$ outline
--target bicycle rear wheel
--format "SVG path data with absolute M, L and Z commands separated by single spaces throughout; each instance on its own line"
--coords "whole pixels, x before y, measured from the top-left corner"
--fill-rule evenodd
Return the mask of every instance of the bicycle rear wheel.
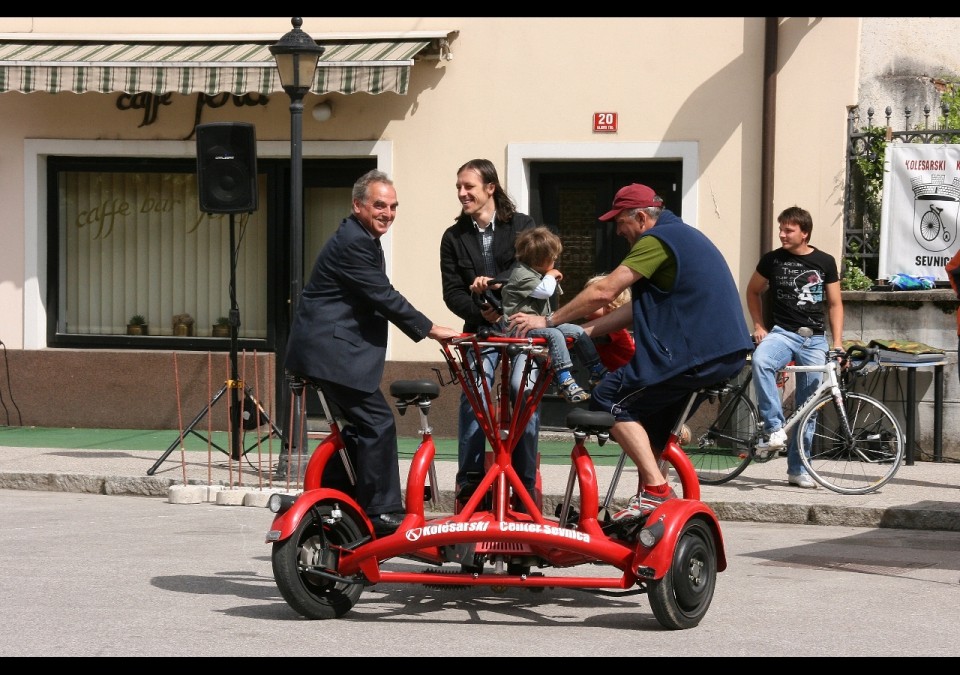
M 829 395 L 822 396 L 811 410 L 800 420 L 798 428 L 801 461 L 811 477 L 826 488 L 842 494 L 865 494 L 877 490 L 893 477 L 901 465 L 905 450 L 904 438 L 899 424 L 893 413 L 880 401 L 864 394 L 844 393 L 844 404 L 850 432 L 848 437 L 833 398 Z M 805 439 L 801 432 L 808 424 L 814 424 L 813 442 L 808 457 Z
M 691 432 L 689 440 L 682 440 L 682 446 L 694 467 L 700 482 L 709 485 L 719 485 L 731 480 L 742 473 L 752 459 L 752 447 L 757 438 L 759 416 L 755 405 L 744 389 L 735 387 L 717 396 L 711 397 L 702 402 L 695 413 L 686 423 Z

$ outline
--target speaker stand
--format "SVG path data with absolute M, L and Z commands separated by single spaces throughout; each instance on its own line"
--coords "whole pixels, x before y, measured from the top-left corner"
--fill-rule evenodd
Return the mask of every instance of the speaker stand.
M 181 444 L 189 432 L 202 438 L 207 438 L 197 432 L 194 428 L 226 392 L 230 389 L 230 450 L 228 451 L 211 442 L 218 450 L 238 460 L 256 445 L 243 449 L 240 439 L 241 418 L 244 411 L 240 408 L 239 390 L 243 388 L 245 397 L 253 401 L 255 408 L 255 429 L 266 423 L 270 425 L 270 432 L 276 435 L 283 442 L 283 435 L 260 404 L 252 395 L 249 388 L 244 386 L 238 375 L 238 330 L 240 323 L 240 314 L 236 296 L 236 273 L 237 255 L 234 214 L 230 212 L 230 281 L 229 292 L 231 300 L 231 308 L 229 314 L 231 331 L 230 338 L 230 378 L 168 448 L 146 473 L 152 476 L 174 449 Z
M 282 440 L 283 436 L 281 430 L 275 425 L 261 405 L 252 394 L 249 387 L 244 387 L 241 382 L 233 381 L 227 381 L 177 438 L 164 452 L 161 456 L 147 472 L 147 475 L 154 475 L 161 465 L 168 457 L 186 438 L 188 434 L 192 434 L 205 441 L 209 441 L 211 446 L 224 454 L 230 455 L 234 459 L 238 459 L 257 446 L 256 442 L 244 449 L 241 456 L 240 448 L 238 426 L 247 427 L 248 419 L 244 419 L 235 424 L 233 419 L 251 413 L 237 404 L 231 410 L 231 449 L 227 449 L 212 441 L 205 435 L 198 432 L 195 428 L 229 389 L 235 391 L 243 387 L 245 397 L 253 403 L 256 424 L 252 428 L 258 428 L 266 424 L 270 425 L 268 436 L 272 434 Z M 259 432 L 257 440 L 261 440 Z

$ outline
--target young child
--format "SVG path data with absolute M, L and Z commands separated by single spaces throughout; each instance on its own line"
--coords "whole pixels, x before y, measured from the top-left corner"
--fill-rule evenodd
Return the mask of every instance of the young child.
M 631 332 L 626 328 L 621 328 L 606 335 L 595 338 L 594 343 L 600 358 L 607 369 L 611 371 L 615 370 L 630 362 L 636 348 L 634 339 Z M 588 321 L 604 315 L 631 301 L 632 297 L 630 288 L 626 288 L 608 305 L 597 310 L 584 318 Z M 589 287 L 607 275 L 601 274 L 590 278 L 585 282 L 584 287 Z
M 504 325 L 509 317 L 517 311 L 545 316 L 550 313 L 550 299 L 558 291 L 558 283 L 564 275 L 553 266 L 562 251 L 562 244 L 558 236 L 544 225 L 524 230 L 516 237 L 515 248 L 517 262 L 501 291 Z M 566 401 L 573 403 L 589 400 L 590 394 L 577 383 L 570 372 L 573 364 L 565 342 L 567 337 L 572 337 L 578 356 L 591 373 L 590 380 L 591 389 L 607 372 L 591 339 L 578 324 L 561 324 L 555 327 L 531 330 L 527 333 L 527 337 L 542 337 L 546 339 L 561 394 Z

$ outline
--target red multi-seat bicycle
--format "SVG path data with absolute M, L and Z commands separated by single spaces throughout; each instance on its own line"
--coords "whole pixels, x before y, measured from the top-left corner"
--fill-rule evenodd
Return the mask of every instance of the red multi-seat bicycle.
M 297 495 L 273 494 L 269 506 L 276 515 L 265 540 L 273 545 L 272 564 L 278 589 L 291 607 L 306 618 L 323 619 L 341 617 L 355 605 L 365 587 L 385 583 L 467 587 L 573 588 L 624 594 L 647 593 L 655 618 L 667 629 L 684 629 L 698 625 L 713 599 L 717 572 L 726 568 L 722 537 L 716 514 L 700 500 L 696 474 L 677 442 L 686 413 L 680 417 L 662 455 L 661 466 L 671 465 L 680 480 L 682 498 L 667 501 L 645 519 L 628 522 L 610 520 L 607 500 L 600 505 L 597 472 L 585 443 L 591 435 L 603 446 L 615 419 L 608 413 L 573 409 L 565 421 L 574 434 L 569 478 L 564 497 L 553 516 L 542 514 L 540 488 L 530 494 L 511 465 L 511 453 L 552 379 L 549 355 L 543 339 L 466 334 L 443 343 L 442 350 L 451 372 L 469 399 L 489 443 L 486 472 L 470 496 L 458 501 L 452 513 L 438 513 L 439 490 L 434 465 L 435 448 L 428 419 L 431 401 L 439 395 L 439 385 L 432 381 L 396 381 L 389 388 L 402 415 L 412 405 L 419 410 L 422 440 L 411 461 L 405 493 L 406 518 L 395 533 L 378 538 L 364 510 L 345 492 L 320 485 L 327 461 L 347 461 L 336 415 L 318 390 L 331 429 L 308 460 L 303 491 Z M 485 349 L 501 350 L 499 372 L 493 386 L 470 369 Z M 514 356 L 524 352 L 521 393 L 511 398 L 509 383 Z M 420 572 L 381 568 L 381 564 L 392 559 L 408 559 L 430 565 Z M 610 571 L 581 577 L 568 570 L 587 563 Z M 299 379 L 298 402 L 304 386 L 315 385 Z

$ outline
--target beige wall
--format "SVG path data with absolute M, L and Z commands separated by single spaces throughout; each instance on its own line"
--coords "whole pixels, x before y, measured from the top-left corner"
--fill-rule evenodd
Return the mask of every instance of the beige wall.
M 857 104 L 859 37 L 860 18 L 809 18 L 801 17 L 783 19 L 779 40 L 779 70 L 777 82 L 775 179 L 772 229 L 774 246 L 778 245 L 776 216 L 785 208 L 796 204 L 810 211 L 814 221 L 813 244 L 831 253 L 840 261 L 843 248 L 843 200 L 844 196 L 847 107 Z
M 400 211 L 388 246 L 393 284 L 439 324 L 460 325 L 441 300 L 438 257 L 440 234 L 459 210 L 454 188 L 456 167 L 473 156 L 493 159 L 505 181 L 510 144 L 587 145 L 603 158 L 626 144 L 692 144 L 696 148 L 695 207 L 683 215 L 718 243 L 743 289 L 760 253 L 760 202 L 764 24 L 763 18 L 526 18 L 406 17 L 394 18 L 304 17 L 303 29 L 315 37 L 338 32 L 458 30 L 451 61 L 422 61 L 413 68 L 409 95 L 307 96 L 304 122 L 305 158 L 329 141 L 382 141 L 399 191 Z M 859 19 L 784 19 L 780 33 L 774 213 L 796 202 L 813 212 L 817 244 L 840 258 L 846 106 L 855 103 Z M 0 193 L 4 245 L 0 249 L 0 335 L 8 349 L 24 346 L 24 298 L 43 276 L 43 257 L 34 240 L 38 207 L 28 189 L 39 177 L 24 177 L 25 139 L 156 140 L 172 152 L 193 157 L 194 143 L 182 141 L 192 129 L 195 96 L 174 96 L 172 105 L 161 108 L 158 123 L 140 128 L 141 113 L 115 109 L 116 94 L 4 94 L 0 95 Z M 283 35 L 290 27 L 289 18 L 112 18 L 95 20 L 14 17 L 0 19 L 0 32 L 181 33 L 250 33 Z M 256 124 L 259 148 L 274 142 L 279 157 L 289 141 L 288 99 L 276 93 L 267 107 L 207 110 L 201 122 L 244 121 Z M 433 341 L 414 344 L 396 330 L 391 335 L 391 359 L 406 361 L 438 361 L 441 354 Z M 590 115 L 600 111 L 618 111 L 620 127 L 618 134 L 593 134 Z M 308 113 L 321 98 L 333 100 L 334 117 L 318 123 Z M 521 178 L 512 176 L 506 186 L 512 194 L 527 194 Z M 27 272 L 31 258 L 42 267 L 32 279 Z

